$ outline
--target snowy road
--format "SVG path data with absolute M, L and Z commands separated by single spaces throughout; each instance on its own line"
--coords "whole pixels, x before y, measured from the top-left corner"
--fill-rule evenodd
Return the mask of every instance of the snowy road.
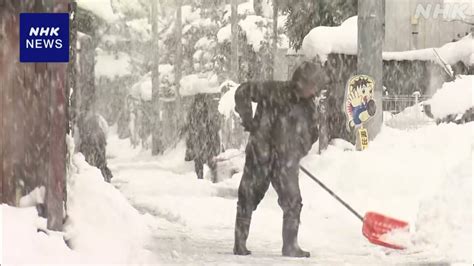
M 130 200 L 139 211 L 150 214 L 149 219 L 153 227 L 154 241 L 149 248 L 153 253 L 158 254 L 161 263 L 196 263 L 206 265 L 210 263 L 225 264 L 303 264 L 314 265 L 321 262 L 325 265 L 331 263 L 338 264 L 349 261 L 364 261 L 369 252 L 355 249 L 352 253 L 347 253 L 342 256 L 339 251 L 320 247 L 316 244 L 311 250 L 314 255 L 309 259 L 299 259 L 283 258 L 280 253 L 281 245 L 281 211 L 276 202 L 276 195 L 274 191 L 270 191 L 255 214 L 248 245 L 254 254 L 248 257 L 232 256 L 236 195 L 236 186 L 232 189 L 227 186 L 215 185 L 206 180 L 202 181 L 194 180 L 194 174 L 190 169 L 184 173 L 179 173 L 162 169 L 159 163 L 129 163 L 121 164 L 117 162 L 111 165 L 117 174 L 114 183 Z M 302 225 L 301 234 L 310 234 L 318 229 L 311 226 L 309 222 Z M 353 239 L 348 244 L 358 242 L 363 246 L 367 245 L 356 230 L 352 235 Z M 301 237 L 301 243 L 306 249 L 315 240 L 303 241 L 314 237 Z M 346 230 L 347 226 L 339 225 L 341 229 L 334 229 L 341 234 Z
M 158 263 L 203 265 L 216 264 L 247 264 L 264 265 L 286 264 L 333 265 L 348 264 L 352 265 L 427 264 L 445 265 L 463 260 L 464 252 L 472 250 L 470 244 L 460 251 L 451 238 L 470 234 L 464 224 L 435 225 L 446 218 L 442 215 L 454 215 L 444 205 L 461 203 L 449 194 L 451 190 L 448 186 L 443 195 L 435 197 L 432 201 L 425 201 L 443 185 L 442 181 L 451 175 L 470 178 L 470 147 L 464 144 L 471 136 L 471 127 L 445 126 L 434 129 L 440 131 L 427 139 L 423 129 L 411 133 L 388 130 L 370 152 L 355 155 L 360 159 L 353 170 L 352 176 L 348 175 L 347 164 L 353 160 L 354 152 L 343 152 L 338 148 L 330 149 L 324 156 L 310 155 L 303 161 L 311 170 L 324 176 L 334 176 L 327 184 L 339 192 L 361 212 L 366 210 L 381 211 L 391 216 L 405 219 L 418 226 L 418 232 L 412 238 L 413 245 L 406 251 L 395 251 L 372 245 L 361 235 L 361 223 L 301 172 L 300 181 L 304 205 L 300 233 L 300 245 L 312 253 L 310 259 L 281 258 L 281 211 L 277 203 L 276 193 L 271 187 L 253 217 L 248 246 L 253 252 L 252 256 L 242 257 L 232 255 L 236 197 L 240 174 L 236 174 L 233 178 L 217 184 L 195 178 L 192 164 L 183 161 L 184 151 L 182 146 L 162 156 L 154 158 L 141 151 L 129 149 L 127 141 L 110 138 L 109 143 L 111 157 L 110 166 L 115 175 L 113 182 L 139 211 L 144 214 L 153 233 L 152 240 L 146 246 L 156 257 Z M 380 156 L 380 150 L 386 150 L 388 145 L 393 155 L 385 155 L 385 159 L 378 162 L 379 166 L 371 168 L 369 178 L 363 162 Z M 443 153 L 439 152 L 433 145 L 440 136 L 448 133 L 457 136 L 445 141 L 450 142 L 450 150 L 438 144 Z M 424 198 L 426 208 L 441 217 L 429 216 L 430 227 L 423 228 L 423 210 L 418 207 Z M 393 168 L 395 158 L 398 153 L 407 153 L 405 158 L 398 158 L 405 169 Z M 425 158 L 424 164 L 438 164 L 432 169 L 424 169 L 415 158 Z M 457 218 L 465 219 L 464 212 L 456 212 Z M 458 186 L 470 192 L 470 188 L 459 182 Z M 392 166 L 391 172 L 379 170 Z M 392 140 L 392 134 L 397 134 L 398 141 Z M 435 245 L 429 241 L 446 241 Z M 464 221 L 470 228 L 471 220 Z M 454 187 L 453 192 L 459 191 L 459 187 Z M 456 153 L 457 159 L 453 158 L 451 153 Z M 469 159 L 463 157 L 467 151 Z M 359 179 L 359 184 L 352 179 Z M 411 169 L 411 173 L 405 171 Z

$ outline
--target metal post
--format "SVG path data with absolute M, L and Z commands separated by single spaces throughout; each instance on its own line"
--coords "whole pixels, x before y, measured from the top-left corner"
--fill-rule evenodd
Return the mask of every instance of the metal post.
M 382 51 L 384 35 L 384 31 L 383 26 L 385 13 L 383 8 L 385 0 L 358 0 L 358 62 L 357 64 L 358 74 L 365 74 L 374 78 L 375 82 L 375 89 L 374 94 L 377 110 L 375 116 L 367 122 L 367 127 L 369 134 L 369 139 L 373 139 L 380 131 L 383 121 L 382 102 L 383 86 L 382 82 L 383 74 L 383 66 Z

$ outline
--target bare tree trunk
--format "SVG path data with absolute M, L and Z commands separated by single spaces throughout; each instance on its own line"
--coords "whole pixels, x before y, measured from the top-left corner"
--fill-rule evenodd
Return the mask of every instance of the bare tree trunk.
M 270 76 L 274 78 L 272 79 L 275 80 L 275 63 L 278 51 L 278 9 L 277 0 L 273 0 L 272 5 L 273 3 L 273 34 L 272 51 L 273 57 L 272 55 L 272 60 L 271 64 L 272 66 L 271 70 L 272 72 Z
M 159 96 L 160 98 L 159 87 L 159 58 L 158 35 L 158 31 L 157 4 L 157 0 L 151 0 L 151 13 L 152 35 L 152 55 L 153 59 L 152 66 L 152 108 L 152 155 L 157 155 L 163 152 L 163 145 L 161 137 L 162 137 L 160 110 L 160 103 Z
M 183 121 L 182 116 L 182 111 L 180 89 L 180 82 L 182 74 L 182 5 L 181 0 L 177 0 L 176 22 L 175 26 L 176 36 L 176 52 L 175 72 L 175 84 L 176 88 L 175 93 L 175 116 L 176 122 L 175 124 L 177 128 L 176 129 L 180 128 Z
M 68 131 L 72 129 L 73 130 L 76 123 L 78 109 L 77 111 L 76 106 L 75 96 L 71 96 L 71 90 L 74 95 L 78 94 L 77 81 L 77 70 L 76 66 L 77 60 L 77 17 L 76 19 L 77 11 L 77 2 L 74 0 L 70 0 L 69 8 L 70 14 L 70 61 L 68 65 L 68 79 L 67 94 L 69 106 L 68 115 L 69 120 Z M 71 98 L 69 103 L 69 97 Z
M 237 0 L 231 0 L 231 79 L 235 82 L 239 83 L 238 76 L 239 67 L 238 56 L 238 20 L 237 7 L 238 5 Z

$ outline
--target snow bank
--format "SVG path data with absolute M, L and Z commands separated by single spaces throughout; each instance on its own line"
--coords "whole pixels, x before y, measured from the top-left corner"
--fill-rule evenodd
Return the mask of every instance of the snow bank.
M 443 118 L 451 114 L 458 114 L 463 113 L 467 110 L 474 106 L 473 89 L 474 91 L 474 76 L 459 76 L 461 77 L 452 82 L 448 82 L 444 83 L 441 89 L 439 89 L 427 103 L 431 105 L 431 112 L 435 118 Z
M 401 112 L 393 116 L 390 112 L 384 112 L 384 121 L 386 118 L 385 124 L 390 127 L 400 129 L 411 129 L 418 128 L 430 124 L 434 124 L 434 120 L 428 117 L 424 112 L 423 107 L 423 103 L 420 103 L 406 108 Z
M 114 13 L 112 9 L 110 0 L 77 0 L 78 7 L 82 8 L 91 12 L 102 19 L 109 23 L 111 23 L 115 22 L 118 18 L 118 16 Z
M 130 58 L 127 54 L 120 52 L 116 54 L 111 54 L 102 50 L 101 48 L 96 49 L 97 54 L 96 59 L 97 60 L 95 68 L 95 73 L 96 77 L 106 77 L 110 79 L 117 77 L 124 76 L 130 74 L 131 69 L 130 62 Z
M 2 250 L 3 256 L 0 258 L 2 263 L 15 265 L 26 264 L 70 264 L 87 263 L 86 259 L 82 257 L 76 252 L 68 248 L 61 233 L 48 231 L 46 229 L 46 220 L 38 216 L 37 212 L 35 207 L 21 208 L 17 208 L 2 204 L 0 209 L 1 213 L 2 231 L 3 235 L 2 240 L 3 245 Z M 45 230 L 38 233 L 38 229 Z
M 79 153 L 73 156 L 73 167 L 67 181 L 68 191 L 68 199 L 67 204 L 68 218 L 65 224 L 65 238 L 73 249 L 78 252 L 89 255 L 95 263 L 135 263 L 146 262 L 150 256 L 144 247 L 148 240 L 149 230 L 143 217 L 129 203 L 115 187 L 104 181 L 99 169 L 91 166 L 85 162 L 83 155 Z
M 460 163 L 446 170 L 446 177 L 435 193 L 421 201 L 417 217 L 416 226 L 416 233 L 413 238 L 414 244 L 423 247 L 432 247 L 450 261 L 468 263 L 470 262 L 472 247 L 472 169 L 473 166 L 472 154 L 461 154 L 460 158 Z
M 466 251 L 471 249 L 470 241 L 472 221 L 471 216 L 472 140 L 472 131 L 473 123 L 463 125 L 447 124 L 425 126 L 415 130 L 400 130 L 383 127 L 381 132 L 364 152 L 347 151 L 331 145 L 322 155 L 311 154 L 303 159 L 302 165 L 307 166 L 311 172 L 316 173 L 321 180 L 362 214 L 367 211 L 376 211 L 411 223 L 413 236 L 410 240 L 413 244 L 407 252 L 422 251 L 426 257 L 434 260 L 462 262 L 469 263 L 472 257 Z M 302 174 L 300 180 L 303 197 L 306 201 L 302 221 L 316 219 L 316 213 L 321 217 L 336 217 L 340 211 L 349 214 L 325 192 Z M 318 232 L 311 237 L 322 240 L 324 234 Z M 331 244 L 329 240 L 317 245 Z M 398 239 L 406 242 L 406 235 Z M 356 220 L 350 217 L 347 222 Z M 332 225 L 328 224 L 328 230 Z
M 330 53 L 336 53 L 351 55 L 357 55 L 357 41 L 358 37 L 357 22 L 357 16 L 353 16 L 344 21 L 340 26 L 332 27 L 320 26 L 313 29 L 307 34 L 303 40 L 302 47 L 302 53 L 309 58 L 313 58 L 318 56 L 321 60 L 325 61 Z M 474 51 L 474 41 L 471 35 L 467 35 L 459 41 L 448 43 L 437 49 L 437 51 L 443 60 L 450 64 L 454 64 L 462 60 L 467 66 Z M 439 61 L 433 50 L 433 48 L 400 52 L 383 52 L 383 60 L 396 60 L 398 61 L 405 60 Z
M 210 73 L 201 73 L 199 74 L 193 74 L 182 77 L 180 81 L 180 94 L 183 96 L 189 96 L 194 95 L 200 93 L 220 93 L 216 74 Z

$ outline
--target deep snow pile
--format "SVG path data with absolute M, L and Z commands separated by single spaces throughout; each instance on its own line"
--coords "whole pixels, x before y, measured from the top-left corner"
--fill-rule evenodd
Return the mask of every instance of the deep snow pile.
M 385 124 L 390 127 L 394 128 L 403 129 L 409 129 L 418 128 L 430 124 L 435 124 L 434 120 L 428 117 L 424 112 L 423 107 L 423 103 L 419 103 L 412 106 L 406 108 L 401 112 L 394 115 L 389 112 L 384 112 L 384 116 Z
M 74 154 L 71 173 L 68 179 L 68 199 L 67 203 L 68 217 L 65 226 L 65 238 L 73 249 L 92 258 L 95 263 L 131 263 L 146 262 L 150 255 L 144 248 L 148 240 L 149 230 L 143 216 L 134 209 L 118 190 L 110 184 L 104 181 L 99 169 L 91 166 L 85 162 L 83 154 Z
M 427 104 L 430 104 L 432 113 L 435 118 L 443 118 L 451 114 L 461 114 L 474 106 L 473 89 L 474 91 L 474 76 L 466 76 L 461 76 L 452 82 L 448 82 L 443 84 L 442 88 L 437 91 L 430 100 L 427 101 Z
M 1 204 L 2 238 L 2 263 L 15 265 L 22 264 L 77 264 L 90 263 L 101 264 L 118 263 L 125 264 L 154 262 L 153 255 L 147 249 L 151 242 L 149 218 L 138 213 L 118 190 L 109 183 L 104 182 L 100 170 L 86 163 L 82 154 L 80 153 L 73 156 L 67 183 L 68 194 L 67 203 L 67 217 L 63 232 L 47 231 L 46 226 L 46 219 L 39 217 L 35 207 L 16 208 Z M 29 206 L 42 201 L 44 196 L 43 189 L 36 189 L 29 195 L 22 198 L 22 206 Z M 73 150 L 72 139 L 68 139 L 70 149 Z
M 78 253 L 68 248 L 63 239 L 63 234 L 56 232 L 48 232 L 49 235 L 43 232 L 38 232 L 38 229 L 46 230 L 46 219 L 38 217 L 37 211 L 35 207 L 21 208 L 17 208 L 6 205 L 1 205 L 0 214 L 2 225 L 2 242 L 3 246 L 0 253 L 0 263 L 17 265 L 20 264 L 58 264 L 85 263 L 88 261 Z
M 321 155 L 311 155 L 304 159 L 303 163 L 326 183 L 329 187 L 333 188 L 357 209 L 362 213 L 366 211 L 376 211 L 411 222 L 412 230 L 409 240 L 408 252 L 423 252 L 437 260 L 468 263 L 471 259 L 472 191 L 471 185 L 472 179 L 473 123 L 463 125 L 447 124 L 425 126 L 415 130 L 400 130 L 384 127 L 374 141 L 369 144 L 369 149 L 363 152 L 351 151 L 344 151 L 336 146 L 331 146 Z M 330 216 L 335 215 L 336 210 L 319 205 L 320 211 L 327 212 Z M 304 186 L 303 193 L 308 189 Z
M 323 182 L 363 215 L 367 211 L 375 211 L 410 222 L 411 230 L 409 234 L 391 236 L 407 245 L 407 251 L 393 251 L 370 244 L 361 234 L 362 223 L 305 175 L 300 172 L 300 182 L 303 204 L 300 244 L 314 254 L 308 264 L 339 265 L 350 262 L 359 265 L 413 264 L 432 262 L 439 263 L 471 263 L 472 152 L 473 123 L 461 125 L 450 124 L 424 125 L 412 130 L 385 127 L 365 152 L 354 151 L 352 144 L 336 139 L 322 155 L 316 154 L 317 144 L 302 163 Z M 154 233 L 167 242 L 161 250 L 167 254 L 161 258 L 163 263 L 201 263 L 206 265 L 223 263 L 264 264 L 298 264 L 298 261 L 283 261 L 279 254 L 281 247 L 281 211 L 278 205 L 275 191 L 271 187 L 254 214 L 248 245 L 255 255 L 244 258 L 230 256 L 232 248 L 237 190 L 242 172 L 217 184 L 196 179 L 191 162 L 184 162 L 184 144 L 182 143 L 173 150 L 158 158 L 147 157 L 142 154 L 129 158 L 126 146 L 121 153 L 123 158 L 117 157 L 111 163 L 112 170 L 117 174 L 115 182 L 134 205 L 162 219 L 160 229 Z M 244 155 L 234 158 L 236 166 L 243 167 Z M 234 153 L 230 152 L 226 156 L 233 157 Z

